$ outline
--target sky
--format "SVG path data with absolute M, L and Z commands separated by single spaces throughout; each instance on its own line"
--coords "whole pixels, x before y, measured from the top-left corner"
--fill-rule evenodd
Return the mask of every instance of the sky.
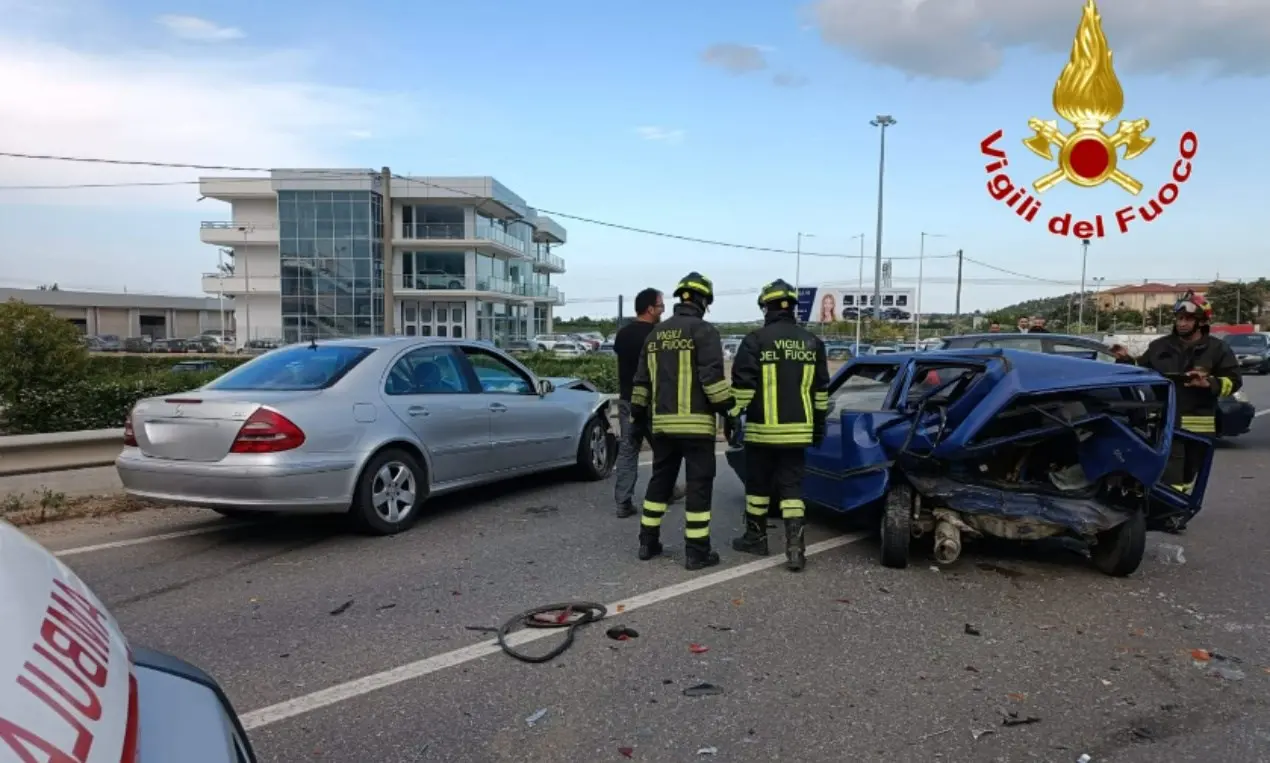
M 882 249 L 899 288 L 923 283 L 923 312 L 952 311 L 956 297 L 957 250 L 964 252 L 961 308 L 967 312 L 1077 290 L 1083 261 L 1079 240 L 1046 232 L 1045 219 L 1068 211 L 1079 220 L 1102 214 L 1109 232 L 1089 246 L 1087 277 L 1109 284 L 1247 279 L 1270 275 L 1264 226 L 1270 159 L 1262 131 L 1270 110 L 1270 4 L 1260 0 L 1105 0 L 1102 20 L 1125 96 L 1121 119 L 1149 119 L 1153 147 L 1120 167 L 1146 186 L 1138 198 L 1110 183 L 1090 190 L 1063 183 L 1042 195 L 1042 213 L 1030 224 L 990 197 L 980 141 L 1000 128 L 1011 180 L 1024 187 L 1056 166 L 1025 149 L 1029 118 L 1057 119 L 1050 98 L 1081 16 L 1082 0 L 797 0 L 606 3 L 578 0 L 454 2 L 384 0 L 369 6 L 329 1 L 0 0 L 0 152 L 247 167 L 390 167 L 398 175 L 491 175 L 568 228 L 567 273 L 554 279 L 570 300 L 557 315 L 614 315 L 617 297 L 650 285 L 669 290 L 689 269 L 703 272 L 722 293 L 712 314 L 722 320 L 755 318 L 752 292 L 777 277 L 807 285 L 857 282 L 861 233 L 871 282 L 877 229 L 879 132 L 869 121 L 881 113 L 898 120 L 887 132 Z M 209 172 L 0 158 L 0 284 L 197 295 L 201 273 L 216 269 L 216 248 L 199 242 L 198 222 L 229 219 L 229 205 L 198 198 L 197 185 L 29 190 L 30 185 L 192 181 Z M 1192 174 L 1157 220 L 1115 232 L 1115 209 L 1147 203 L 1168 179 L 1187 130 L 1199 136 Z M 765 252 L 658 237 L 571 219 L 567 215 L 690 237 L 785 251 Z

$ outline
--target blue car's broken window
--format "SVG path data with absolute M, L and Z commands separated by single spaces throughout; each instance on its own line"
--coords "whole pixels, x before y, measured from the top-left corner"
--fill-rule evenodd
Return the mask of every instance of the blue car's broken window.
M 844 411 L 871 412 L 884 410 L 900 366 L 892 364 L 870 364 L 853 366 L 831 394 L 829 418 L 835 421 Z

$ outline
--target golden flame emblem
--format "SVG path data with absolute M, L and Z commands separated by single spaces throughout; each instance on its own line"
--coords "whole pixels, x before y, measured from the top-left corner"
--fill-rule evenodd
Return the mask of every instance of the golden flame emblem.
M 1049 161 L 1054 161 L 1053 148 L 1058 148 L 1058 168 L 1036 180 L 1032 187 L 1041 194 L 1065 180 L 1081 187 L 1092 188 L 1109 181 L 1136 195 L 1142 191 L 1142 184 L 1118 168 L 1119 148 L 1124 147 L 1123 160 L 1132 160 L 1149 149 L 1156 139 L 1145 135 L 1150 123 L 1145 119 L 1121 121 L 1115 133 L 1109 136 L 1102 129 L 1120 114 L 1124 106 L 1124 93 L 1113 68 L 1113 55 L 1102 29 L 1101 18 L 1094 0 L 1087 0 L 1073 44 L 1070 58 L 1057 80 L 1051 99 L 1055 112 L 1076 127 L 1072 133 L 1063 133 L 1055 120 L 1030 119 L 1028 123 L 1036 135 L 1023 141 L 1030 150 Z

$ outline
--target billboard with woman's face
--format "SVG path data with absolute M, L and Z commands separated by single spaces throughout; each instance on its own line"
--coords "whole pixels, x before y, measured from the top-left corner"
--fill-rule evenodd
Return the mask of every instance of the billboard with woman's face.
M 798 317 L 800 322 L 824 324 L 856 320 L 859 315 L 872 315 L 874 308 L 874 294 L 866 288 L 834 286 L 804 287 L 799 289 Z M 881 291 L 882 320 L 898 322 L 912 322 L 915 318 L 915 303 L 912 289 L 902 289 L 888 288 Z

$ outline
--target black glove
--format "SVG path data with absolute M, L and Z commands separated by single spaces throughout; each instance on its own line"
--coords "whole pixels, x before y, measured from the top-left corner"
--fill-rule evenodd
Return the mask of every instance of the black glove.
M 822 419 L 816 419 L 813 426 L 813 446 L 818 447 L 822 444 L 826 434 L 826 422 Z
M 638 444 L 645 440 L 650 439 L 649 414 L 648 408 L 644 407 L 632 407 L 630 419 L 629 436 L 632 442 Z
M 728 444 L 733 447 L 740 445 L 741 427 L 741 423 L 739 417 L 725 414 L 723 419 L 725 439 Z

